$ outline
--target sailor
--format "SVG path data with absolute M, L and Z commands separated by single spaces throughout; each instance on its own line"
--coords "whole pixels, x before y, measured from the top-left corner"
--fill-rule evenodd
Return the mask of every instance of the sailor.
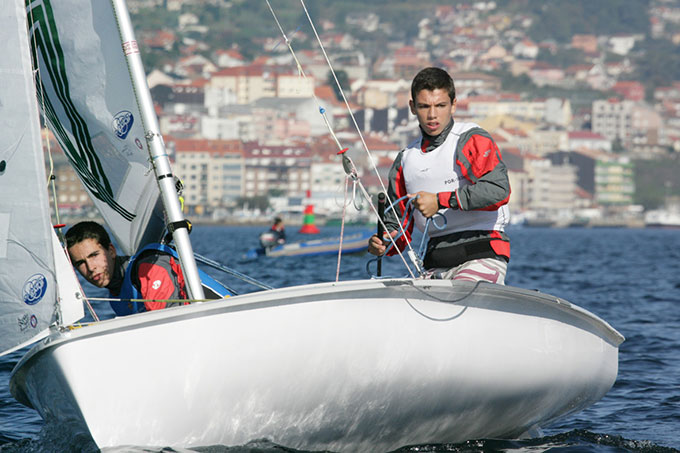
M 148 244 L 132 257 L 118 255 L 107 232 L 99 223 L 91 221 L 83 221 L 70 228 L 65 235 L 68 252 L 73 265 L 86 280 L 95 286 L 109 289 L 110 296 L 120 300 L 111 300 L 111 305 L 115 313 L 119 316 L 186 304 L 187 290 L 177 254 L 172 248 L 162 244 Z M 203 284 L 206 298 L 216 299 L 230 294 L 223 286 L 199 269 L 199 275 Z M 129 299 L 146 300 L 143 302 L 133 302 Z
M 456 109 L 455 83 L 447 72 L 438 68 L 430 67 L 420 71 L 412 81 L 410 109 L 419 122 L 421 136 L 397 155 L 389 174 L 388 197 L 393 202 L 405 196 L 386 216 L 386 225 L 390 235 L 395 238 L 400 234 L 399 219 L 411 200 L 415 223 L 422 232 L 429 218 L 437 225 L 427 225 L 429 239 L 423 264 L 426 270 L 425 277 L 475 281 L 481 280 L 504 284 L 510 253 L 510 241 L 504 231 L 509 219 L 507 203 L 510 196 L 510 186 L 506 168 L 499 149 L 489 133 L 474 123 L 454 122 L 453 115 Z M 368 252 L 378 256 L 384 255 L 388 241 L 375 235 L 369 239 Z M 404 236 L 397 237 L 396 244 L 402 251 L 410 238 L 414 222 L 410 222 Z M 393 247 L 387 255 L 398 253 Z
M 273 224 L 269 230 L 265 232 L 260 235 L 260 245 L 264 248 L 266 248 L 284 244 L 286 241 L 285 227 L 283 221 L 281 217 L 276 217 Z

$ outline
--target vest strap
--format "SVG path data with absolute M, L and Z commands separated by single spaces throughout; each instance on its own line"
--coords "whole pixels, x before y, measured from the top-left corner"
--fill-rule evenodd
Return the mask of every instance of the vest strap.
M 496 258 L 508 261 L 507 257 L 497 254 L 491 244 L 492 238 L 484 238 L 476 240 L 453 245 L 436 248 L 436 242 L 429 247 L 425 256 L 423 263 L 426 269 L 439 268 L 453 268 L 471 260 L 487 258 Z

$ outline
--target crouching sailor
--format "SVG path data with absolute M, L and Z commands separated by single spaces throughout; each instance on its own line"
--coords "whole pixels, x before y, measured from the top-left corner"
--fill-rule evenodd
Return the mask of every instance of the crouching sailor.
M 100 224 L 86 220 L 75 225 L 65 234 L 68 252 L 73 265 L 87 281 L 96 286 L 109 289 L 110 296 L 121 300 L 111 300 L 112 309 L 119 316 L 186 304 L 187 294 L 186 286 L 176 250 L 161 244 L 149 244 L 132 257 L 118 255 L 107 232 Z M 199 276 L 203 284 L 206 298 L 215 299 L 229 295 L 228 290 L 207 274 L 199 269 Z M 131 300 L 146 300 L 143 302 L 133 302 Z

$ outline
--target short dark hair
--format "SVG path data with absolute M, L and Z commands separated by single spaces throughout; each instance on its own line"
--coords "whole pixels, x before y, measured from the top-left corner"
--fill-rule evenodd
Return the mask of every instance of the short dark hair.
M 280 223 L 282 222 L 282 218 L 280 217 L 275 217 L 274 222 L 276 224 Z
M 71 227 L 65 234 L 67 249 L 87 239 L 94 239 L 105 249 L 110 248 L 111 240 L 109 235 L 103 226 L 96 222 L 92 221 L 82 221 Z
M 415 103 L 416 96 L 420 91 L 425 90 L 433 91 L 437 89 L 442 89 L 447 90 L 452 103 L 456 96 L 454 81 L 452 78 L 445 70 L 434 67 L 427 67 L 429 68 L 422 69 L 414 78 L 411 85 L 411 93 L 412 99 Z

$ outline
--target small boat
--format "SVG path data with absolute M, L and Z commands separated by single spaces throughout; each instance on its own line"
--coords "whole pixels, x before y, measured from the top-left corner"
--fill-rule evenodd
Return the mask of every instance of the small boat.
M 651 210 L 645 213 L 644 221 L 646 227 L 653 228 L 664 228 L 671 229 L 680 228 L 680 206 L 676 206 L 672 208 Z
M 598 401 L 613 385 L 618 371 L 618 349 L 624 337 L 599 317 L 562 299 L 540 292 L 493 284 L 419 279 L 376 279 L 292 286 L 204 302 L 193 254 L 168 158 L 162 143 L 124 0 L 105 2 L 66 0 L 34 2 L 28 8 L 50 7 L 49 12 L 31 10 L 29 25 L 25 0 L 13 0 L 0 17 L 6 51 L 0 63 L 0 140 L 3 192 L 0 203 L 0 281 L 0 355 L 34 344 L 15 366 L 9 379 L 12 396 L 68 435 L 83 436 L 100 448 L 132 446 L 187 448 L 216 445 L 237 445 L 264 438 L 290 448 L 341 452 L 386 451 L 413 444 L 458 442 L 478 438 L 516 438 Z M 88 188 L 111 224 L 117 219 L 118 246 L 135 251 L 151 233 L 158 192 L 162 193 L 163 207 L 181 262 L 190 295 L 196 303 L 166 309 L 80 324 L 86 301 L 68 257 L 51 224 L 34 75 L 38 74 L 46 117 Z M 136 102 L 119 89 L 104 102 L 92 88 L 134 82 Z M 116 73 L 89 86 L 89 77 L 104 70 Z M 50 49 L 33 49 L 41 71 L 32 67 L 30 42 Z M 128 104 L 128 109 L 108 109 L 117 102 Z M 83 58 L 93 58 L 96 64 L 84 66 Z M 29 39 L 28 31 L 41 34 L 39 39 Z
M 27 354 L 17 366 L 11 380 L 11 392 L 18 401 L 37 410 L 46 419 L 91 437 L 99 448 L 129 445 L 188 447 L 215 445 L 240 445 L 262 437 L 289 448 L 340 452 L 389 451 L 409 444 L 462 441 L 479 438 L 515 438 L 596 402 L 610 389 L 617 375 L 617 350 L 623 338 L 604 321 L 565 300 L 539 292 L 484 283 L 402 279 L 355 281 L 298 286 L 240 295 L 228 299 L 150 312 L 104 321 L 79 329 L 57 329 Z
M 374 233 L 368 230 L 346 235 L 342 237 L 337 236 L 297 242 L 288 243 L 266 247 L 261 247 L 249 249 L 245 255 L 245 259 L 252 259 L 262 256 L 274 257 L 291 256 L 305 256 L 329 254 L 337 254 L 342 246 L 342 253 L 356 253 L 366 251 L 368 240 Z

